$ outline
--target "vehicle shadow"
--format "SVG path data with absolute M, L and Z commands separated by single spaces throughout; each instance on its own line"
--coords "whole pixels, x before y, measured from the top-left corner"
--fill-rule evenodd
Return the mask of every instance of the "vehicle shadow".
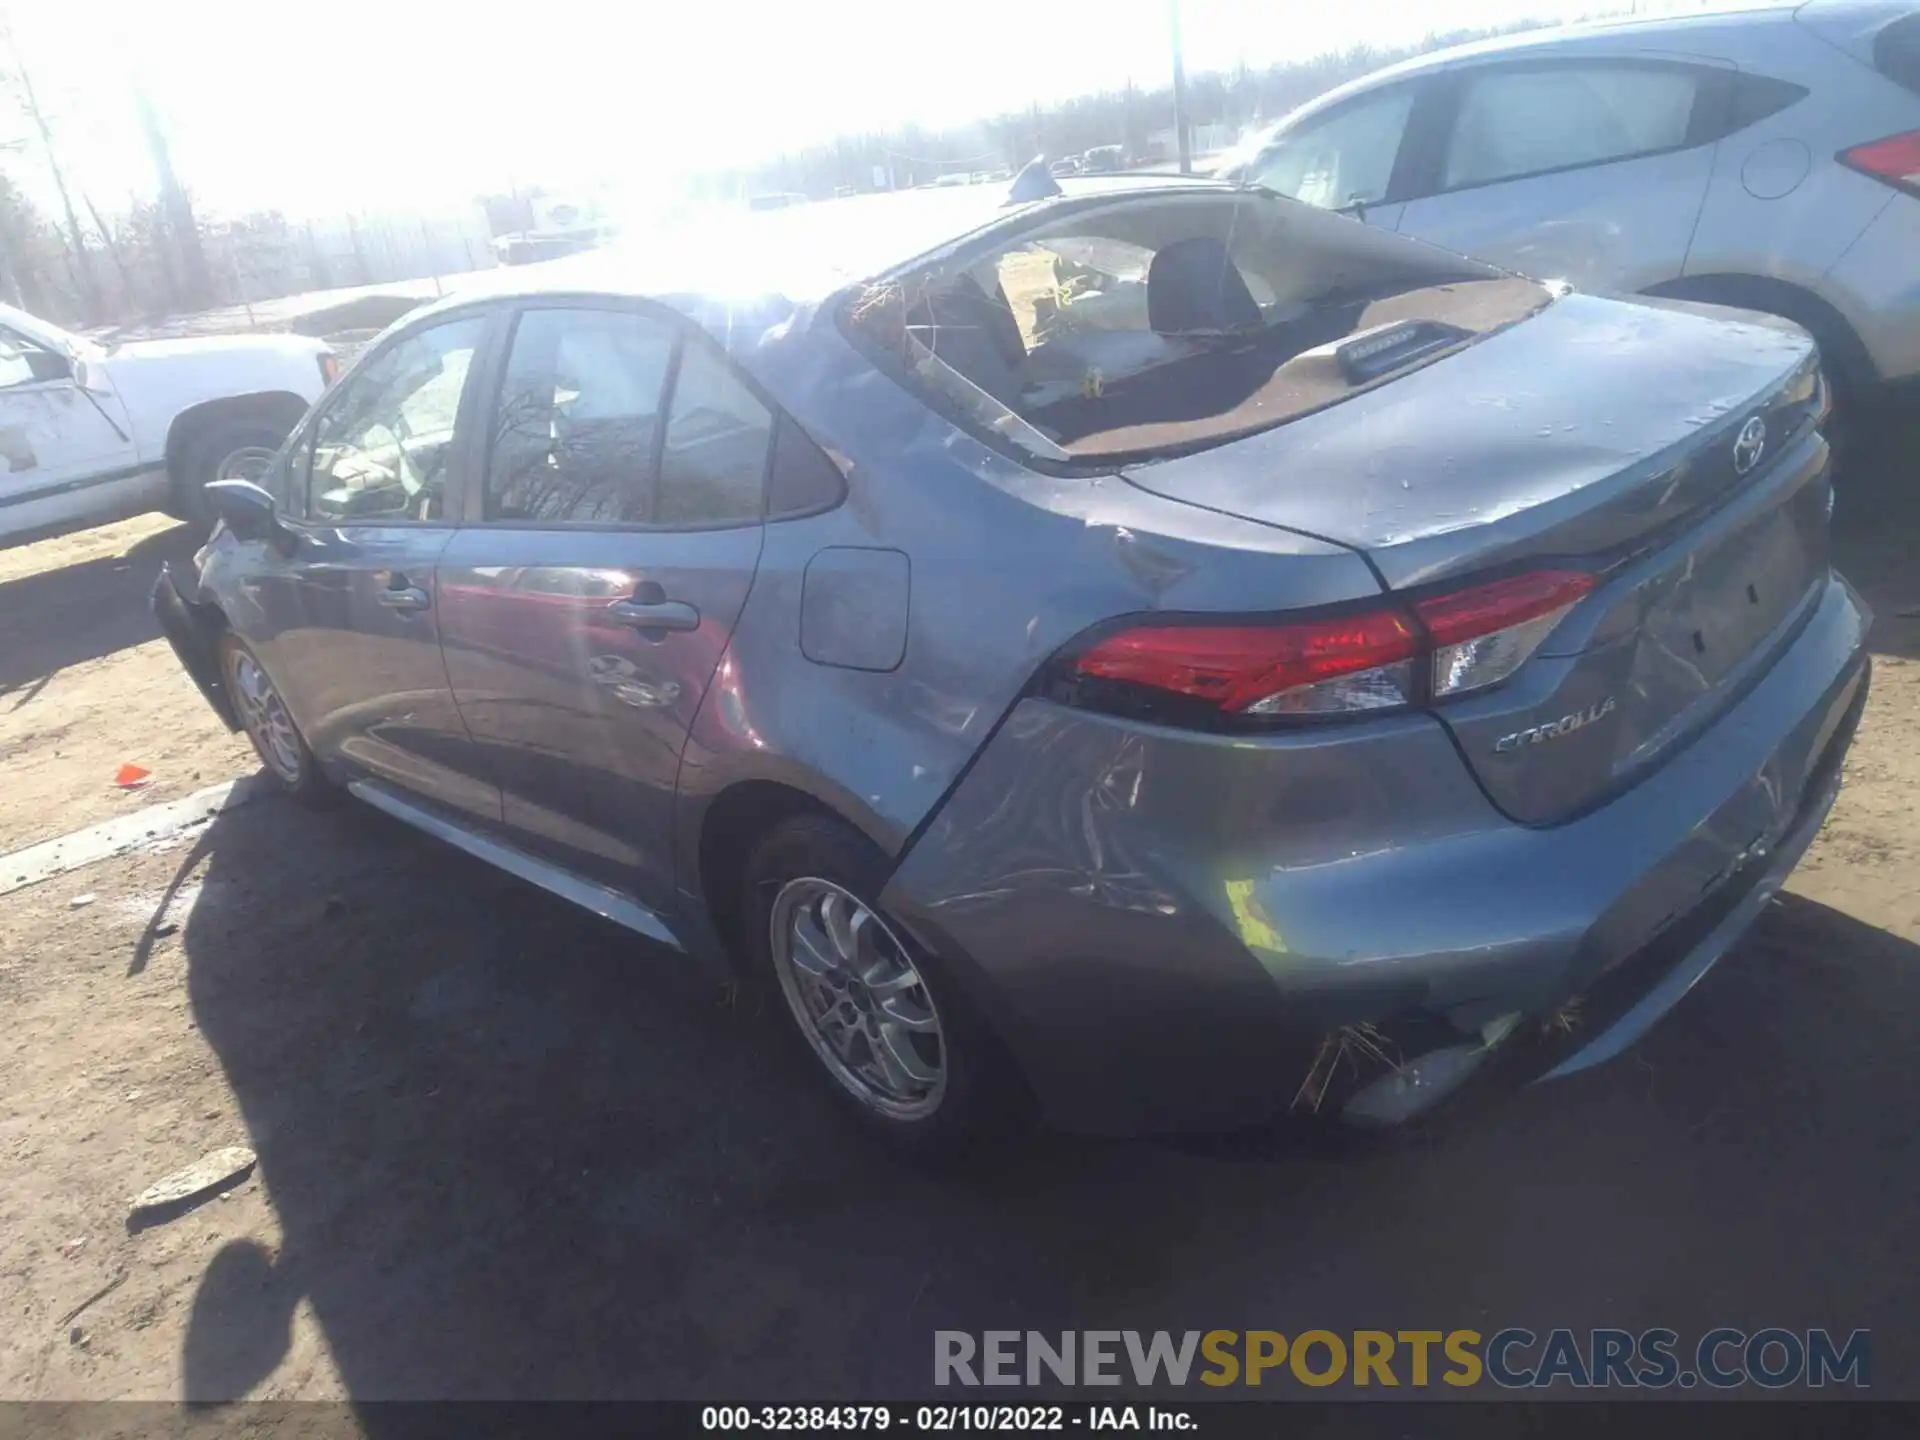
M 1920 948 L 1792 896 L 1636 1052 L 1599 1072 L 1517 1093 L 1473 1117 L 1341 1157 L 1290 1148 L 1205 1154 L 1163 1144 L 1045 1140 L 990 1166 L 940 1178 L 889 1158 L 848 1126 L 751 993 L 732 1003 L 685 963 L 353 805 L 313 815 L 274 798 L 223 813 L 196 851 L 210 868 L 182 931 L 192 1012 L 239 1100 L 282 1240 L 234 1239 L 210 1259 L 194 1301 L 180 1365 L 186 1398 L 214 1403 L 261 1387 L 287 1353 L 296 1305 L 308 1303 L 353 1398 L 909 1398 L 929 1392 L 935 1329 L 1477 1328 L 1795 1326 L 1873 1329 L 1876 1395 L 1920 1395 L 1910 1280 L 1920 1253 L 1920 1148 L 1913 1144 L 1910 1043 L 1920 1021 Z M 363 1409 L 368 1434 L 401 1417 Z
M 144 538 L 124 554 L 92 559 L 0 583 L 0 615 L 6 616 L 6 644 L 0 647 L 0 712 L 25 707 L 57 671 L 157 638 L 160 632 L 147 607 L 148 592 L 164 561 L 187 562 L 199 542 L 193 527 L 181 524 Z

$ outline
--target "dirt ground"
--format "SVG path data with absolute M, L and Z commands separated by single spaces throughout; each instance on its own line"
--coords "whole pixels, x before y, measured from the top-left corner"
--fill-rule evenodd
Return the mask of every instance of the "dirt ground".
M 1717 1325 L 1872 1329 L 1876 1394 L 1920 1398 L 1920 1161 L 1911 1066 L 1920 992 L 1920 433 L 1892 437 L 1843 491 L 1837 537 L 1842 567 L 1877 607 L 1875 687 L 1831 825 L 1754 932 L 1640 1048 L 1617 1063 L 1373 1150 L 1334 1158 L 1251 1137 L 1213 1144 L 1048 1142 L 1004 1173 L 935 1180 L 863 1144 L 800 1073 L 765 1011 L 732 1002 L 670 957 L 358 806 L 316 812 L 259 799 L 171 842 L 0 897 L 0 997 L 14 1040 L 0 1051 L 0 1398 L 907 1397 L 926 1389 L 934 1328 L 1670 1327 L 1691 1336 Z M 144 593 L 161 558 L 191 549 L 182 533 L 140 522 L 0 555 L 0 852 L 254 768 L 154 638 Z M 260 1164 L 239 1188 L 163 1224 L 129 1229 L 129 1197 L 210 1149 L 252 1145 Z M 151 789 L 130 797 L 110 784 L 126 759 L 154 770 Z
M 0 753 L 6 781 L 0 801 L 0 854 L 67 833 L 126 811 L 183 795 L 252 768 L 252 751 L 213 718 L 202 696 L 177 665 L 146 611 L 147 594 L 163 561 L 188 565 L 196 542 L 188 527 L 159 516 L 148 516 L 37 544 L 0 550 Z M 128 762 L 149 770 L 152 778 L 136 791 L 116 788 L 115 775 Z

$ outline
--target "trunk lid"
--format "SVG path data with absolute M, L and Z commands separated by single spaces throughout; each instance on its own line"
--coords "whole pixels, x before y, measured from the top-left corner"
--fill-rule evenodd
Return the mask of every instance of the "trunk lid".
M 1791 633 L 1828 574 L 1826 449 L 1809 428 L 1811 341 L 1787 324 L 1688 305 L 1631 303 L 1571 295 L 1498 335 L 1311 417 L 1208 452 L 1126 471 L 1130 482 L 1165 496 L 1344 544 L 1366 555 L 1389 590 L 1424 595 L 1531 568 L 1585 569 L 1603 578 L 1505 684 L 1435 704 L 1491 798 L 1515 819 L 1541 825 L 1571 818 L 1629 785 L 1719 715 Z

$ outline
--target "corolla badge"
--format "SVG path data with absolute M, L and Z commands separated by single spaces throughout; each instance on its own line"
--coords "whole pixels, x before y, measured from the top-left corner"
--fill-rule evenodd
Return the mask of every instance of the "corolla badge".
M 1507 753 L 1523 748 L 1561 738 L 1598 721 L 1616 710 L 1616 697 L 1609 696 L 1584 710 L 1565 715 L 1554 721 L 1502 736 L 1493 747 L 1495 753 Z
M 1759 464 L 1765 453 L 1768 435 L 1766 423 L 1760 416 L 1754 416 L 1747 421 L 1740 431 L 1735 441 L 1732 452 L 1733 465 L 1736 475 L 1745 476 Z

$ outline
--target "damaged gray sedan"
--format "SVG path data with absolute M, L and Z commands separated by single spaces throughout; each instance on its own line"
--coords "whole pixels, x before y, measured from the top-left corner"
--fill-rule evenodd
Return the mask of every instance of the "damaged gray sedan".
M 1568 293 L 1254 190 L 1111 178 L 1016 203 L 978 186 L 812 205 L 513 272 L 412 316 L 375 343 L 305 418 L 264 481 L 216 486 L 224 522 L 189 574 L 163 574 L 154 603 L 183 663 L 286 790 L 314 799 L 342 791 L 693 959 L 749 971 L 790 1015 L 802 1059 L 869 1126 L 907 1147 L 949 1151 L 1031 1114 L 1084 1133 L 1221 1129 L 1305 1114 L 1331 1124 L 1394 1125 L 1469 1087 L 1570 1072 L 1614 1056 L 1647 1030 L 1733 944 L 1805 849 L 1832 802 L 1868 686 L 1864 606 L 1830 567 L 1826 388 L 1811 341 L 1783 321 Z

